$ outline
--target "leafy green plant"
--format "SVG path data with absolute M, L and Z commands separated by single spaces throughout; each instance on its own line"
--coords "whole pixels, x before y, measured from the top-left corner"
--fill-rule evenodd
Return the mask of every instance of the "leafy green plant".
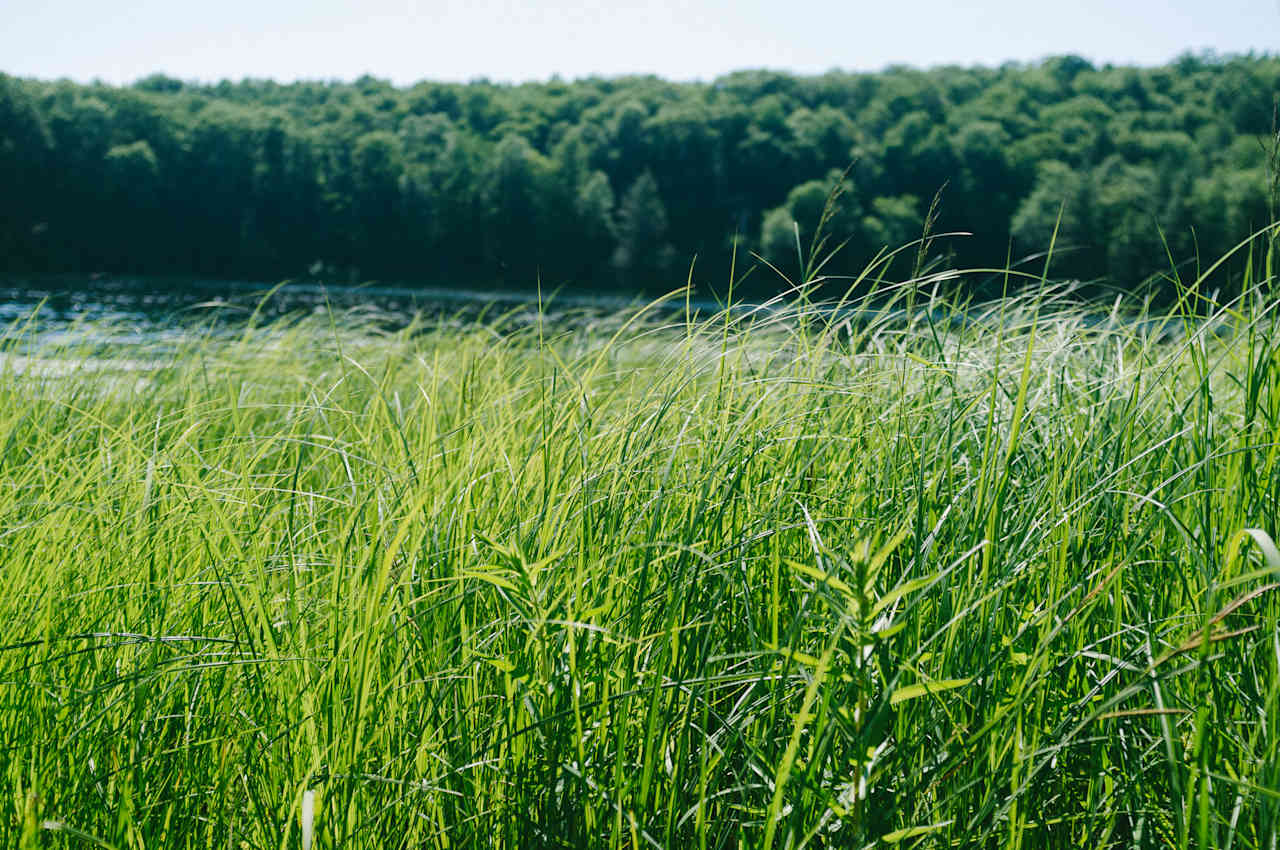
M 209 847 L 1273 847 L 1280 824 L 1279 574 L 1272 536 L 1280 525 L 1280 336 L 1268 279 L 1251 278 L 1233 303 L 1213 306 L 1186 280 L 1195 308 L 1172 314 L 1085 304 L 1044 277 L 1036 294 L 991 303 L 955 302 L 937 293 L 945 273 L 836 304 L 779 301 L 699 317 L 681 297 L 616 315 L 510 314 L 481 322 L 419 319 L 395 332 L 366 312 L 299 316 L 229 328 L 214 321 L 155 338 L 111 338 L 102 325 L 50 336 L 21 321 L 5 331 L 0 367 L 0 748 L 0 832 L 7 847 Z

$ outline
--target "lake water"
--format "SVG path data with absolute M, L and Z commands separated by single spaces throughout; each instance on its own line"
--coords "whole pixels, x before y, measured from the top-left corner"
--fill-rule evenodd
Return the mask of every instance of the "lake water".
M 537 291 L 504 291 L 432 286 L 335 285 L 315 283 L 273 283 L 175 278 L 152 278 L 85 276 L 0 276 L 0 322 L 6 325 L 37 315 L 40 328 L 51 329 L 83 322 L 96 322 L 148 332 L 204 322 L 216 316 L 230 320 L 249 316 L 256 310 L 267 317 L 330 309 L 366 311 L 391 324 L 406 321 L 417 313 L 431 316 L 492 317 L 538 304 Z M 645 303 L 638 297 L 563 291 L 542 296 L 555 312 L 599 312 L 621 310 Z M 701 310 L 715 310 L 715 302 L 700 300 L 694 305 Z
M 498 319 L 518 325 L 534 321 L 539 298 L 537 291 L 491 290 L 461 287 L 277 283 L 179 278 L 144 278 L 120 276 L 10 276 L 0 276 L 0 328 L 26 324 L 34 314 L 34 335 L 48 343 L 70 336 L 95 343 L 147 343 L 184 336 L 187 328 L 214 323 L 234 325 L 257 312 L 260 318 L 324 311 L 352 312 L 385 328 L 401 327 L 416 315 L 461 321 Z M 543 295 L 543 318 L 549 322 L 576 321 L 641 307 L 653 300 L 645 297 L 563 290 Z M 1094 309 L 1072 308 L 1078 320 L 1101 327 L 1134 326 L 1134 319 L 1122 319 L 1099 305 Z M 959 316 L 951 312 L 945 318 L 949 323 L 974 321 L 985 325 L 993 321 L 989 309 L 978 307 Z M 1159 329 L 1160 337 L 1176 337 L 1180 325 L 1144 315 L 1136 323 Z M 689 302 L 695 313 L 705 317 L 719 312 L 720 306 L 710 298 L 694 298 Z M 656 312 L 677 321 L 683 318 L 685 299 L 677 296 Z M 753 314 L 761 307 L 738 302 L 733 311 Z M 1231 331 L 1212 321 L 1211 334 L 1221 337 Z M 77 327 L 89 323 L 92 329 Z

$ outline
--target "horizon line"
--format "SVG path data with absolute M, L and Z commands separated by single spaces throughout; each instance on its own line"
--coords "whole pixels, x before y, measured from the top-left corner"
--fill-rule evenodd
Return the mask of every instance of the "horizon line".
M 1030 69 L 1042 66 L 1055 59 L 1072 58 L 1082 59 L 1096 70 L 1123 68 L 1150 69 L 1169 66 L 1189 58 L 1210 64 L 1245 59 L 1264 61 L 1280 59 L 1280 51 L 1251 49 L 1244 51 L 1221 51 L 1211 48 L 1187 48 L 1164 60 L 1155 62 L 1098 60 L 1081 53 L 1052 53 L 1033 59 L 1008 59 L 995 63 L 940 62 L 929 64 L 895 62 L 868 69 L 834 66 L 823 71 L 804 71 L 766 66 L 744 67 L 724 71 L 709 79 L 705 77 L 679 78 L 666 76 L 656 71 L 638 71 L 618 73 L 591 73 L 570 77 L 555 73 L 545 77 L 521 79 L 498 79 L 480 75 L 464 78 L 420 78 L 406 83 L 368 71 L 354 77 L 300 77 L 284 80 L 273 77 L 252 76 L 209 78 L 175 76 L 164 70 L 157 70 L 125 82 L 107 80 L 97 76 L 87 78 L 67 75 L 52 77 L 19 74 L 0 69 L 0 73 L 19 79 L 47 83 L 69 82 L 80 85 L 116 88 L 132 88 L 153 79 L 177 82 L 185 86 L 213 88 L 224 84 L 269 83 L 281 86 L 316 84 L 333 86 L 354 85 L 370 79 L 397 89 L 410 89 L 422 85 L 488 85 L 498 87 L 514 87 L 529 85 L 571 84 L 585 82 L 654 79 L 672 84 L 711 85 L 735 75 L 758 73 L 812 79 L 833 75 L 855 76 L 880 74 L 903 70 L 927 73 L 950 69 L 977 70 Z

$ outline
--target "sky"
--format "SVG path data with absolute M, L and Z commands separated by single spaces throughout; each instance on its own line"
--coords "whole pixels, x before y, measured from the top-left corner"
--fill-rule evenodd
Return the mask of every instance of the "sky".
M 156 72 L 187 80 L 213 81 L 226 78 L 353 79 L 367 73 L 402 85 L 425 79 L 518 81 L 650 73 L 677 80 L 710 79 L 733 70 L 763 68 L 815 74 L 834 69 L 877 70 L 896 63 L 926 68 L 943 64 L 990 65 L 1074 52 L 1098 63 L 1157 65 L 1187 51 L 1280 53 L 1280 0 L 889 0 L 631 0 L 588 2 L 569 0 L 366 0 L 357 3 L 332 0 L 0 0 L 0 71 L 21 76 L 127 83 Z

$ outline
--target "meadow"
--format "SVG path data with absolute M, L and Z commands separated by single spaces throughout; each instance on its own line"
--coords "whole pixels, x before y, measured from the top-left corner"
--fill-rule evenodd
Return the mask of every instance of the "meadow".
M 926 276 L 838 305 L 812 303 L 803 292 L 763 307 L 685 314 L 682 295 L 629 311 L 552 316 L 539 308 L 480 319 L 421 318 L 394 328 L 366 311 L 331 311 L 244 322 L 193 319 L 182 333 L 120 341 L 98 324 L 51 336 L 24 318 L 4 331 L 0 398 L 0 844 L 21 848 L 444 848 L 1275 847 L 1280 828 L 1280 486 L 1280 330 L 1270 258 L 1256 256 L 1238 298 L 1212 304 L 1186 279 L 1173 306 L 1095 305 L 1044 283 L 1008 299 L 974 304 L 945 295 L 949 275 Z

